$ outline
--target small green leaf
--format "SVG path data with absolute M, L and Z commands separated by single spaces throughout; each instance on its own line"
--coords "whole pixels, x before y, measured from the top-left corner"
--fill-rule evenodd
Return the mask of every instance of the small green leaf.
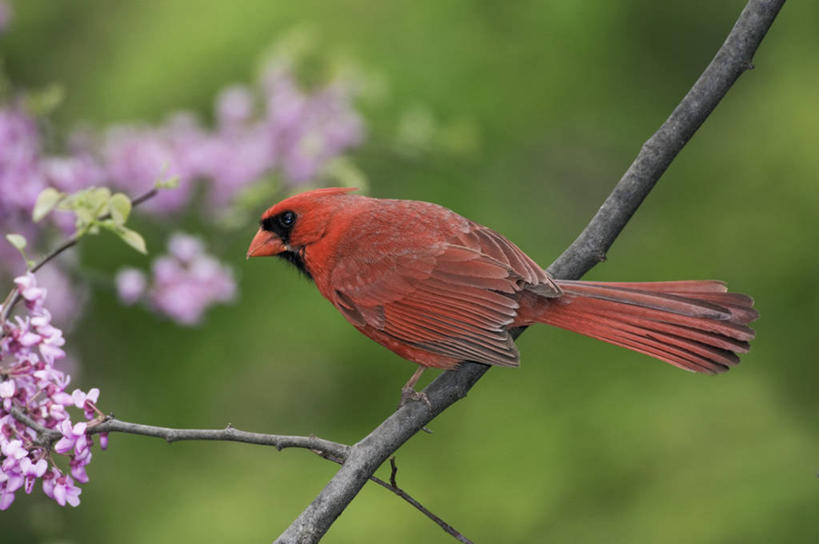
M 106 212 L 111 196 L 110 190 L 104 187 L 97 188 L 93 188 L 87 193 L 86 200 L 88 206 L 95 219 Z
M 92 213 L 86 208 L 78 206 L 74 208 L 74 212 L 76 217 L 76 227 L 78 231 L 82 230 L 88 227 L 95 219 Z
M 127 220 L 132 208 L 131 200 L 124 193 L 116 193 L 109 199 L 109 209 L 111 217 L 114 223 L 118 225 L 123 225 Z
M 138 232 L 124 227 L 120 226 L 114 231 L 124 242 L 143 254 L 147 254 L 147 250 L 145 242 L 142 236 Z
M 156 189 L 174 189 L 178 187 L 179 183 L 179 176 L 174 176 L 166 179 L 158 180 L 155 184 Z
M 19 252 L 23 258 L 29 270 L 34 267 L 34 263 L 28 259 L 24 250 L 27 244 L 25 237 L 19 234 L 7 234 L 6 238 L 10 244 L 14 246 Z
M 22 252 L 26 246 L 27 242 L 24 236 L 19 234 L 12 233 L 5 236 L 9 243 L 15 247 L 18 251 Z
M 36 200 L 32 214 L 33 221 L 38 222 L 51 212 L 63 197 L 62 193 L 53 188 L 45 188 L 38 196 Z

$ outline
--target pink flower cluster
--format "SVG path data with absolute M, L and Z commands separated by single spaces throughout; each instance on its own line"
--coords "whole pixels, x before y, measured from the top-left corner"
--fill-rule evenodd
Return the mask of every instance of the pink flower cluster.
M 133 304 L 146 296 L 151 307 L 157 311 L 184 325 L 193 325 L 200 322 L 206 309 L 213 304 L 229 302 L 235 297 L 236 287 L 231 269 L 222 265 L 213 257 L 207 253 L 200 239 L 186 234 L 176 233 L 169 239 L 168 254 L 159 257 L 153 262 L 150 287 L 144 273 L 135 268 L 126 268 L 119 271 L 116 278 L 117 288 L 120 299 L 126 304 Z
M 164 191 L 145 205 L 145 209 L 160 212 L 175 211 L 189 203 L 196 181 L 205 181 L 210 202 L 217 210 L 230 204 L 237 194 L 253 182 L 278 172 L 286 184 L 297 185 L 314 179 L 329 161 L 361 143 L 364 136 L 364 125 L 353 105 L 349 87 L 337 81 L 310 93 L 300 88 L 288 62 L 280 60 L 270 66 L 257 89 L 239 85 L 229 86 L 217 97 L 214 110 L 215 126 L 211 129 L 205 127 L 193 113 L 175 112 L 161 126 L 123 125 L 111 127 L 100 134 L 77 131 L 70 139 L 69 154 L 62 156 L 43 156 L 40 134 L 35 120 L 19 105 L 13 103 L 0 107 L 0 231 L 29 233 L 30 213 L 37 195 L 48 185 L 69 193 L 93 185 L 106 185 L 134 196 L 147 192 L 159 179 L 179 177 L 179 188 Z M 70 230 L 72 224 L 61 221 L 61 225 Z
M 43 305 L 47 292 L 39 286 L 33 274 L 28 273 L 15 279 L 17 290 L 27 308 L 27 315 L 3 322 L 0 340 L 0 510 L 6 510 L 14 500 L 16 491 L 22 488 L 29 495 L 37 479 L 41 480 L 44 493 L 62 506 L 79 504 L 80 489 L 74 482 L 86 483 L 89 479 L 85 469 L 91 459 L 92 436 L 87 434 L 87 422 L 73 423 L 67 408 L 72 406 L 82 409 L 86 420 L 94 419 L 98 413 L 96 404 L 100 391 L 95 388 L 86 393 L 76 388 L 71 394 L 65 392 L 71 377 L 55 367 L 55 362 L 64 357 L 62 332 L 51 324 L 51 315 Z M 55 445 L 55 451 L 68 457 L 69 475 L 57 466 L 47 446 L 38 441 L 38 432 L 14 417 L 12 410 L 24 415 L 42 427 L 60 432 L 63 436 Z M 101 446 L 105 448 L 106 438 L 101 436 Z
M 31 223 L 31 212 L 38 194 L 48 186 L 70 194 L 87 186 L 107 186 L 135 197 L 146 192 L 159 180 L 178 176 L 179 187 L 162 191 L 140 208 L 157 214 L 175 212 L 189 204 L 198 182 L 204 185 L 209 216 L 218 215 L 254 182 L 276 175 L 287 185 L 298 185 L 315 179 L 330 161 L 361 143 L 364 137 L 364 124 L 354 106 L 351 88 L 339 81 L 308 91 L 299 86 L 290 63 L 282 58 L 270 65 L 257 86 L 230 85 L 216 97 L 213 128 L 207 128 L 193 113 L 177 112 L 160 125 L 118 125 L 99 132 L 77 131 L 70 138 L 66 155 L 49 155 L 43 152 L 44 145 L 37 121 L 16 101 L 0 107 L 0 233 L 21 233 L 33 245 L 42 245 L 42 227 Z M 152 295 L 153 305 L 183 323 L 197 322 L 200 315 L 192 302 L 185 306 L 176 300 L 163 301 Z M 57 268 L 52 268 L 48 285 L 58 287 L 73 315 L 78 313 L 80 295 Z M 15 256 L 15 249 L 0 238 L 0 278 L 21 274 L 23 262 Z M 161 290 L 170 295 L 182 295 L 178 280 L 183 277 L 164 261 L 155 265 L 163 270 L 154 274 L 174 277 L 166 283 L 176 287 Z M 65 233 L 73 232 L 73 220 L 70 213 L 56 211 L 51 218 Z M 194 269 L 207 276 L 223 276 L 216 262 L 199 260 Z M 55 308 L 55 318 L 63 326 L 64 322 Z
M 38 194 L 49 185 L 63 191 L 73 192 L 85 184 L 92 185 L 102 180 L 96 167 L 91 163 L 89 158 L 81 156 L 69 157 L 44 156 L 41 150 L 42 145 L 36 121 L 17 104 L 0 108 L 0 234 L 19 233 L 25 236 L 30 244 L 36 243 L 41 233 L 41 228 L 31 222 L 31 212 Z M 66 326 L 81 305 L 82 289 L 72 284 L 59 267 L 52 267 L 41 273 L 41 280 L 51 288 L 58 288 L 58 306 L 53 308 L 56 321 Z M 23 272 L 24 263 L 12 246 L 0 237 L 0 278 L 10 278 Z M 59 212 L 54 215 L 57 224 L 66 231 L 74 230 L 70 214 Z
M 178 190 L 163 192 L 145 207 L 154 212 L 176 211 L 187 203 L 197 180 L 206 180 L 210 204 L 217 210 L 222 209 L 250 184 L 272 174 L 280 174 L 286 184 L 295 185 L 314 179 L 328 161 L 360 143 L 363 138 L 363 122 L 352 106 L 352 98 L 346 87 L 337 82 L 308 94 L 299 87 L 287 63 L 277 62 L 267 72 L 257 90 L 237 84 L 229 86 L 217 97 L 214 110 L 215 125 L 213 129 L 205 129 L 194 114 L 181 112 L 172 115 L 159 127 L 133 125 L 113 127 L 105 133 L 101 149 L 101 158 L 112 187 L 134 194 L 145 192 L 160 178 L 175 176 L 181 181 Z

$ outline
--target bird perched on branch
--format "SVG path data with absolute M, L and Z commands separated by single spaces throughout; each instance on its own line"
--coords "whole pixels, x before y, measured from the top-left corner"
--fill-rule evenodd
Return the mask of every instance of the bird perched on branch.
M 402 390 L 402 400 L 426 398 L 413 390 L 425 367 L 449 369 L 466 360 L 505 367 L 519 365 L 519 354 L 509 330 L 543 322 L 642 353 L 689 371 L 713 374 L 724 372 L 739 362 L 738 353 L 746 353 L 755 334 L 746 324 L 759 317 L 749 296 L 728 292 L 723 282 L 710 280 L 613 283 L 554 279 L 506 237 L 441 206 L 428 202 L 371 198 L 351 193 L 347 187 L 312 190 L 286 199 L 265 210 L 246 256 L 278 256 L 288 261 L 313 280 L 321 293 L 360 332 L 403 357 L 420 365 Z

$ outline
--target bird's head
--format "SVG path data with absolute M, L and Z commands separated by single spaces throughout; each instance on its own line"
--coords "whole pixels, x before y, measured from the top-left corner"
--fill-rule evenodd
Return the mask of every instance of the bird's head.
M 247 257 L 274 256 L 284 257 L 305 272 L 303 260 L 303 250 L 308 246 L 320 240 L 326 233 L 330 219 L 336 210 L 343 206 L 346 194 L 357 189 L 349 188 L 325 188 L 310 191 L 293 196 L 278 203 L 266 210 L 261 217 L 260 226 L 247 251 Z

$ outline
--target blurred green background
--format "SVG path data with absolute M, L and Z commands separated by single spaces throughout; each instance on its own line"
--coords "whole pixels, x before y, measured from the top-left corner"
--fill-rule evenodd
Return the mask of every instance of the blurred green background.
M 752 294 L 761 313 L 757 339 L 740 367 L 721 377 L 694 376 L 648 358 L 556 329 L 536 327 L 520 338 L 521 369 L 492 369 L 468 396 L 432 423 L 433 433 L 416 436 L 398 452 L 399 485 L 476 542 L 819 542 L 819 401 L 815 345 L 819 308 L 819 186 L 816 182 L 819 115 L 819 3 L 795 2 L 786 5 L 755 58 L 756 69 L 744 75 L 671 167 L 602 263 L 586 277 L 599 280 L 724 279 L 735 290 Z M 251 80 L 262 51 L 293 25 L 311 24 L 326 49 L 344 53 L 380 75 L 387 86 L 385 101 L 365 111 L 371 141 L 352 157 L 369 178 L 371 195 L 436 201 L 505 234 L 545 266 L 580 232 L 639 149 L 696 79 L 726 35 L 745 2 L 559 1 L 208 1 L 200 0 L 84 1 L 17 0 L 13 25 L 0 41 L 7 72 L 17 84 L 33 88 L 59 81 L 67 94 L 55 120 L 62 130 L 87 120 L 99 125 L 132 120 L 154 121 L 181 107 L 208 115 L 216 92 L 230 82 Z M 278 261 L 243 259 L 256 217 L 250 217 L 247 228 L 224 242 L 223 256 L 239 275 L 241 296 L 235 304 L 215 308 L 202 328 L 184 329 L 138 309 L 124 309 L 107 289 L 95 290 L 88 313 L 69 341 L 84 365 L 77 385 L 102 388 L 100 407 L 126 420 L 170 426 L 239 428 L 264 432 L 316 435 L 351 444 L 389 415 L 413 366 L 355 332 L 308 283 Z M 303 450 L 276 451 L 244 444 L 176 443 L 124 435 L 111 437 L 109 451 L 96 454 L 78 509 L 62 509 L 36 491 L 0 514 L 0 541 L 11 542 L 268 542 L 281 532 L 326 483 L 337 467 Z M 437 526 L 383 489 L 369 484 L 328 533 L 325 542 L 451 542 Z M 400 156 L 383 144 L 402 112 L 418 103 L 441 119 L 465 121 L 479 133 L 479 146 L 469 154 L 430 152 L 419 158 Z M 147 264 L 111 239 L 99 236 L 81 247 L 84 264 L 110 273 L 123 263 Z M 148 242 L 163 244 L 162 233 L 147 225 Z

